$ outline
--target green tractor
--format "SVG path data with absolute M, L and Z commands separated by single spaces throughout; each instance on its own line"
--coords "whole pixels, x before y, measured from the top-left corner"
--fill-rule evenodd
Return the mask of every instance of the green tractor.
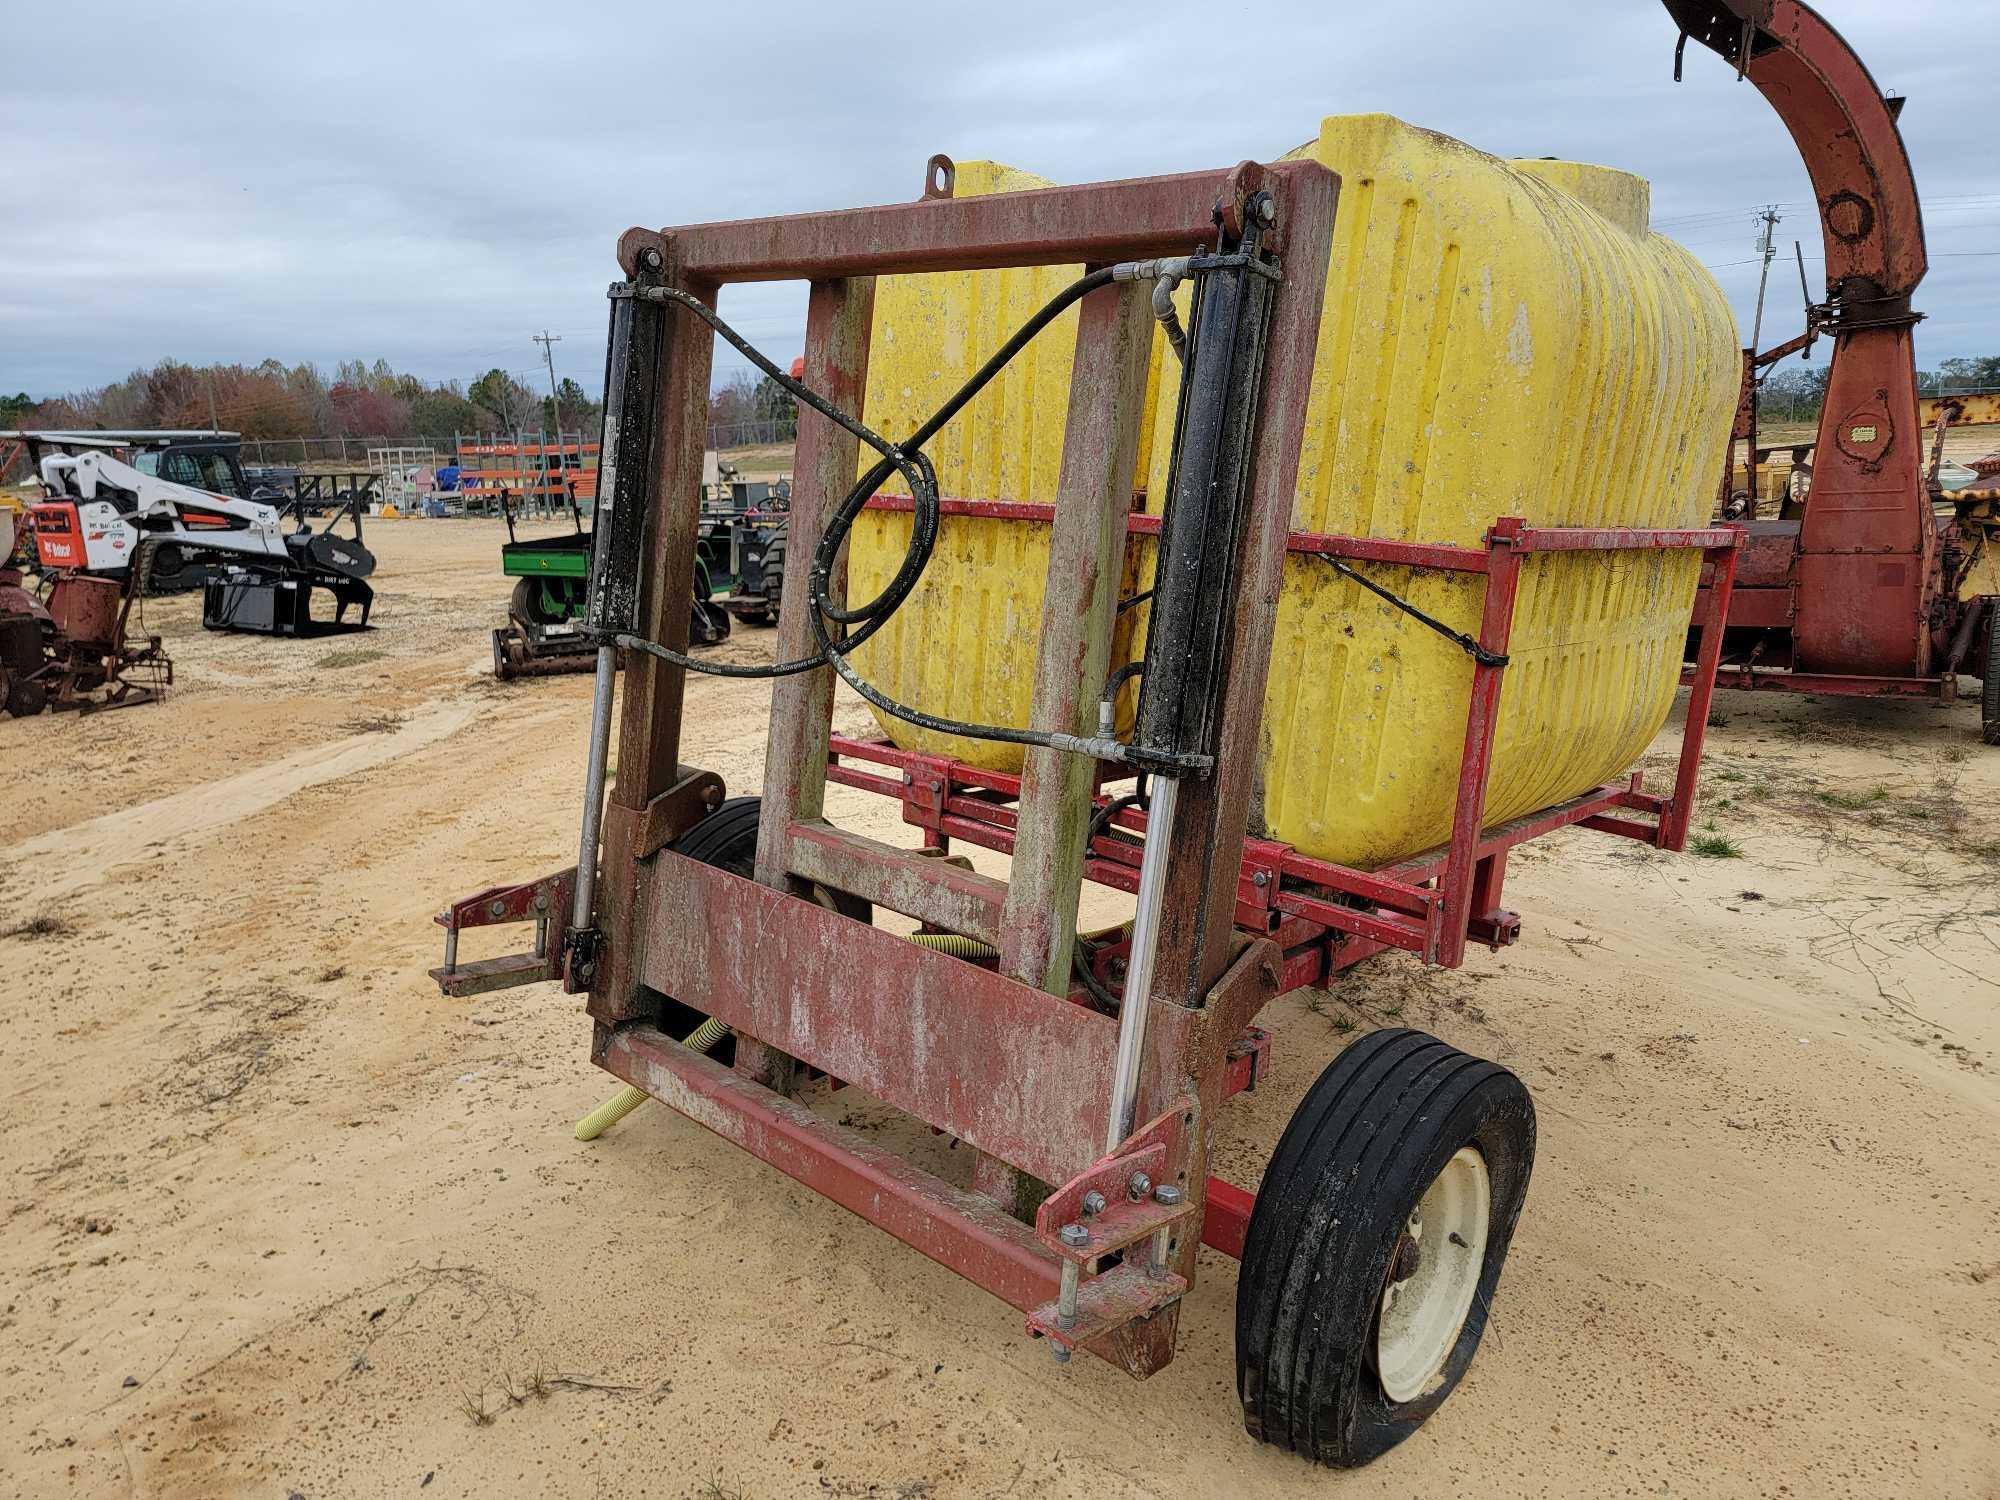
M 510 497 L 503 491 L 501 499 L 510 539 L 502 548 L 502 573 L 516 580 L 508 607 L 509 625 L 493 632 L 494 674 L 498 679 L 588 671 L 594 664 L 594 643 L 583 632 L 592 536 L 583 527 L 572 487 L 569 503 L 575 531 L 568 535 L 522 540 L 516 536 Z M 729 636 L 731 614 L 714 602 L 707 545 L 698 549 L 690 608 L 689 644 L 696 647 L 713 646 Z

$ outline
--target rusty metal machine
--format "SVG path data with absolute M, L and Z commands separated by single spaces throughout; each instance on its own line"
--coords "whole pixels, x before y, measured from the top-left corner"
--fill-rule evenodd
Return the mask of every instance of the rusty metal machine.
M 1339 179 L 1314 160 L 960 199 L 940 158 L 918 203 L 625 234 L 613 289 L 603 471 L 586 617 L 598 669 L 577 866 L 451 903 L 437 982 L 459 996 L 550 979 L 587 998 L 594 1062 L 1011 1303 L 1062 1363 L 1080 1348 L 1142 1378 L 1169 1363 L 1200 1244 L 1239 1258 L 1236 1383 L 1251 1434 L 1325 1464 L 1362 1464 L 1413 1432 L 1459 1383 L 1483 1332 L 1534 1159 L 1534 1107 L 1513 1074 L 1415 1031 L 1377 1031 L 1345 1048 L 1312 1086 L 1254 1192 L 1208 1173 L 1219 1110 L 1268 1066 L 1263 1005 L 1388 948 L 1456 966 L 1470 943 L 1505 946 L 1520 924 L 1500 903 L 1508 850 L 1547 831 L 1579 826 L 1673 850 L 1685 841 L 1739 532 L 1529 524 L 1497 514 L 1476 546 L 1297 531 L 1290 527 L 1322 308 L 1344 294 L 1328 280 Z M 1449 577 L 1475 592 L 1475 633 L 1455 632 L 1372 579 L 1369 586 L 1426 641 L 1441 631 L 1468 688 L 1449 840 L 1427 852 L 1366 871 L 1246 835 L 1283 570 L 1297 553 L 1384 578 Z M 958 500 L 941 497 L 926 446 L 1044 327 L 1073 308 L 1075 347 L 1054 504 L 1010 504 L 1050 537 L 1027 725 L 967 724 L 896 701 L 851 660 L 915 587 Z M 1676 781 L 1664 794 L 1623 778 L 1489 827 L 1487 787 L 1522 569 L 1549 554 L 1635 563 L 1694 553 L 1710 559 L 1715 583 Z M 707 394 L 717 332 L 802 403 L 777 664 L 703 662 L 686 653 Z M 892 441 L 861 420 L 877 276 L 1032 266 L 1085 266 L 910 435 Z M 772 680 L 772 711 L 761 803 L 680 762 L 686 671 Z M 1166 488 L 1138 509 L 1133 496 L 1161 282 L 1192 283 Z M 781 278 L 811 282 L 802 379 L 785 377 L 713 312 L 722 285 Z M 898 723 L 1025 748 L 1020 773 L 829 732 L 836 676 Z M 851 1086 L 962 1142 L 950 1180 L 837 1122 L 825 1099 Z M 872 600 L 847 597 L 846 543 L 858 516 L 888 505 L 912 516 L 903 562 Z M 1124 550 L 1135 536 L 1158 548 L 1143 659 L 1112 671 Z M 828 818 L 829 783 L 895 798 L 916 848 L 865 837 Z M 1132 894 L 1131 922 L 1078 939 L 1084 881 Z M 465 931 L 532 921 L 529 952 L 461 960 Z M 954 843 L 1011 854 L 1009 880 L 969 868 Z M 1122 724 L 1113 700 L 1135 676 L 1137 712 Z M 877 911 L 916 921 L 914 935 L 874 924 Z
M 134 601 L 144 593 L 152 548 L 144 544 L 124 580 L 112 580 L 77 572 L 58 573 L 48 585 L 47 603 L 28 588 L 16 554 L 15 511 L 0 509 L 0 712 L 24 718 L 49 710 L 86 712 L 155 702 L 173 681 L 173 665 L 157 634 L 133 638 L 128 629 Z
M 1682 33 L 1714 51 L 1759 89 L 1782 119 L 1802 154 L 1818 203 L 1826 264 L 1826 299 L 1809 304 L 1805 331 L 1772 349 L 1746 352 L 1746 394 L 1755 373 L 1827 336 L 1833 345 L 1808 490 L 1801 513 L 1751 522 L 1728 618 L 1727 686 L 1825 693 L 1954 697 L 1960 671 L 1989 680 L 2000 666 L 2000 515 L 1990 498 L 1936 505 L 1926 477 L 1926 435 L 1916 395 L 1912 296 L 1928 269 L 1921 210 L 1910 162 L 1896 123 L 1903 99 L 1886 97 L 1838 31 L 1800 0 L 1663 0 Z M 2000 717 L 1986 716 L 1985 737 L 2000 743 Z

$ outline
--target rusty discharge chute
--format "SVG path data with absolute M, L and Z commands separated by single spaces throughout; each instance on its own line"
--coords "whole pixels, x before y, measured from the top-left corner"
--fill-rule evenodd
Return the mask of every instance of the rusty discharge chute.
M 1747 665 L 1733 683 L 1837 692 L 1907 691 L 1951 696 L 1955 685 L 1946 665 L 1950 642 L 1977 601 L 1955 599 L 1946 577 L 1964 524 L 1939 523 L 1925 479 L 1925 435 L 1917 403 L 1911 297 L 1928 269 L 1920 201 L 1897 121 L 1901 102 L 1885 96 L 1852 48 L 1822 16 L 1797 0 L 1662 0 L 1683 34 L 1712 49 L 1759 89 L 1789 130 L 1813 184 L 1826 262 L 1825 301 L 1809 306 L 1806 336 L 1748 358 L 1759 371 L 1825 332 L 1835 341 L 1803 513 L 1754 523 L 1731 617 L 1732 654 Z M 1755 676 L 1755 664 L 1790 670 Z

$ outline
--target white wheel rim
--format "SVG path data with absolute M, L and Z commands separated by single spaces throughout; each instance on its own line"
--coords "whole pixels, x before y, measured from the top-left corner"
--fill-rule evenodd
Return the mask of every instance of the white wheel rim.
M 1378 1375 L 1385 1395 L 1395 1404 L 1416 1400 L 1436 1388 L 1470 1310 L 1482 1270 L 1490 1223 L 1491 1186 L 1483 1154 L 1469 1145 L 1456 1152 L 1424 1192 L 1405 1230 L 1416 1246 L 1417 1264 L 1412 1274 L 1394 1280 L 1394 1261 L 1379 1309 L 1376 1348 Z

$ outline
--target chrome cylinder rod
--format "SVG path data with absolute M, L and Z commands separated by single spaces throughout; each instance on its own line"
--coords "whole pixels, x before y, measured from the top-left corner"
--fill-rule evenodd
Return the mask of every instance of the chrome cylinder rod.
M 592 925 L 599 842 L 607 772 L 615 677 L 617 669 L 615 646 L 600 645 L 597 651 L 585 795 L 571 919 L 571 929 L 581 932 Z
M 1123 991 L 1105 1149 L 1108 1154 L 1122 1144 L 1134 1127 L 1138 1085 L 1158 944 L 1168 849 L 1172 836 L 1177 806 L 1178 780 L 1158 775 L 1154 780 L 1147 820 L 1131 945 Z

